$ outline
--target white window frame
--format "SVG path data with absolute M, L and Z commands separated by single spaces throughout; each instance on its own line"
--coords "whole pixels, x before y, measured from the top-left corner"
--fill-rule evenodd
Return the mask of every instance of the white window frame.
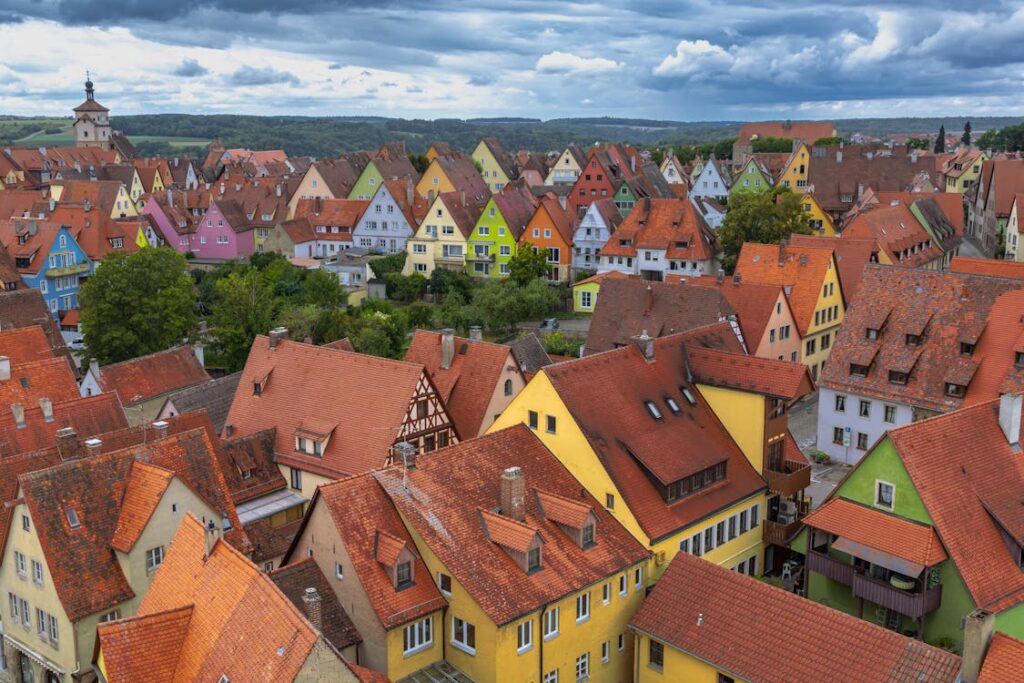
M 603 604 L 606 605 L 610 604 L 611 600 L 611 587 L 610 583 L 606 582 L 603 586 Z
M 590 677 L 589 656 L 589 652 L 585 652 L 576 658 L 576 681 L 578 682 L 588 680 Z
M 533 649 L 533 622 L 531 618 L 517 625 L 517 654 L 521 655 Z
M 553 639 L 559 635 L 560 608 L 556 607 L 544 613 L 543 624 L 543 639 L 546 641 Z
M 896 486 L 892 482 L 876 479 L 874 489 L 874 496 L 873 505 L 876 507 L 892 511 L 894 509 L 895 501 L 895 496 Z M 880 501 L 880 490 L 883 485 L 887 486 L 891 489 L 890 498 L 890 504 L 886 505 Z
M 409 625 L 403 629 L 403 656 L 408 657 L 429 648 L 433 645 L 433 616 L 428 616 Z
M 468 639 L 469 629 L 473 628 L 474 640 L 475 644 L 475 626 L 464 620 L 452 615 L 451 644 L 458 649 L 468 654 L 475 656 L 476 652 L 475 646 L 471 646 L 466 642 Z
M 576 623 L 579 624 L 583 623 L 590 619 L 590 595 L 589 591 L 585 591 L 576 597 Z
M 156 570 L 163 562 L 165 555 L 165 550 L 163 545 L 151 548 L 146 551 L 146 570 L 148 574 Z

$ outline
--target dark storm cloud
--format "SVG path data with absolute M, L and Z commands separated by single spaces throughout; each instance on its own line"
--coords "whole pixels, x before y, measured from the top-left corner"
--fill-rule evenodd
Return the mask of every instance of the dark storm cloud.
M 230 81 L 233 85 L 246 86 L 253 86 L 286 83 L 296 85 L 300 82 L 297 76 L 291 73 L 274 69 L 269 67 L 261 68 L 249 66 L 243 66 L 230 76 Z
M 174 69 L 173 74 L 178 76 L 191 78 L 203 76 L 209 73 L 209 70 L 203 66 L 196 59 L 186 58 Z

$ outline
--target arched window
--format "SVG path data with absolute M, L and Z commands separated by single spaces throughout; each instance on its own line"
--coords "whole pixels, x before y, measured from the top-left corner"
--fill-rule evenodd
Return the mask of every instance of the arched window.
M 504 396 L 512 396 L 513 392 L 513 383 L 511 379 L 506 379 L 504 383 Z

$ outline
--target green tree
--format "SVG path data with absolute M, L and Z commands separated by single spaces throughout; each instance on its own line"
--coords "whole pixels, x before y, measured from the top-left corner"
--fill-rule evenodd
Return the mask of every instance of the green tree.
M 387 313 L 377 310 L 365 310 L 356 323 L 358 331 L 351 341 L 358 352 L 389 358 L 399 358 L 403 355 L 408 327 L 407 320 L 395 312 Z
M 443 268 L 435 268 L 428 279 L 428 291 L 438 297 L 445 298 L 451 290 L 458 291 L 462 296 L 464 300 L 468 300 L 475 284 L 472 278 L 463 271 Z
M 783 138 L 767 136 L 755 139 L 752 143 L 754 153 L 790 153 L 793 149 L 793 140 L 787 138 Z
M 518 285 L 515 281 L 490 281 L 474 293 L 474 303 L 483 317 L 487 327 L 494 330 L 511 331 L 517 323 L 524 320 L 542 318 L 553 310 L 558 302 L 558 296 L 555 290 L 542 280 L 536 278 L 525 286 Z
M 574 357 L 579 356 L 579 347 L 585 341 L 582 337 L 568 336 L 559 331 L 557 331 L 543 336 L 541 340 L 546 351 L 551 354 Z
M 391 254 L 374 259 L 369 263 L 376 277 L 380 278 L 384 278 L 390 273 L 399 273 L 403 270 L 407 255 L 404 251 Z
M 944 124 L 940 125 L 940 129 L 935 141 L 934 148 L 935 153 L 945 153 L 945 138 L 946 136 L 945 131 Z
M 234 272 L 216 282 L 217 301 L 213 308 L 210 320 L 217 349 L 229 372 L 233 372 L 243 367 L 254 338 L 260 334 L 267 334 L 272 327 L 275 316 L 275 300 L 264 274 L 252 268 L 244 273 Z
M 428 329 L 434 327 L 435 307 L 421 301 L 417 301 L 412 303 L 405 309 L 410 327 L 413 328 Z
M 426 156 L 422 154 L 409 154 L 409 160 L 418 173 L 422 175 L 427 169 L 430 163 Z
M 526 242 L 516 250 L 516 254 L 511 257 L 509 261 L 510 278 L 518 284 L 524 285 L 533 280 L 546 277 L 548 273 L 547 256 L 546 250 L 536 249 L 530 242 Z
M 319 315 L 320 310 L 316 305 L 307 304 L 302 306 L 291 306 L 283 309 L 278 316 L 276 326 L 287 327 L 291 339 L 302 341 L 308 338 L 315 343 L 320 343 L 318 331 Z
M 970 121 L 966 121 L 964 127 L 963 134 L 961 138 L 961 142 L 964 147 L 970 147 L 971 143 L 971 137 L 972 129 Z
M 104 259 L 93 275 L 83 283 L 79 293 L 81 309 L 81 323 L 88 356 L 104 365 L 159 351 L 194 337 L 198 329 L 197 294 L 193 279 L 186 273 L 187 261 L 182 255 L 170 248 L 145 248 L 134 254 L 114 253 Z
M 400 273 L 390 273 L 385 277 L 386 283 L 386 291 L 388 298 L 405 302 L 410 302 L 421 297 L 426 292 L 428 280 L 421 274 L 413 272 L 408 276 L 401 275 Z
M 321 307 L 337 307 L 345 301 L 345 292 L 337 276 L 326 269 L 319 268 L 307 271 L 302 284 L 303 298 L 306 303 Z
M 820 138 L 813 143 L 813 147 L 832 146 L 837 146 L 841 143 L 845 142 L 845 139 L 840 136 L 832 136 L 828 137 Z
M 694 160 L 697 154 L 697 148 L 691 145 L 689 146 L 675 148 L 675 155 L 681 164 L 685 165 Z
M 923 150 L 927 150 L 930 145 L 930 140 L 926 137 L 913 137 L 907 139 L 907 149 L 910 150 L 916 149 Z
M 777 243 L 792 234 L 810 234 L 812 231 L 803 211 L 800 196 L 788 190 L 769 193 L 741 193 L 735 197 L 731 207 L 717 233 L 723 249 L 723 268 L 730 274 L 734 269 L 740 249 L 745 242 L 768 243 Z

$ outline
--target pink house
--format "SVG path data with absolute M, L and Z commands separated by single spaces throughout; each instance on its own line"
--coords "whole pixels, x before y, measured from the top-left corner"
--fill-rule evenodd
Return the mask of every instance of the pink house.
M 197 220 L 196 229 L 190 248 L 195 258 L 204 260 L 223 261 L 247 258 L 255 252 L 255 232 L 252 223 L 240 205 L 233 200 L 211 200 L 210 206 L 205 215 Z
M 191 252 L 192 242 L 195 238 L 197 217 L 184 205 L 184 201 L 176 201 L 182 198 L 184 193 L 169 191 L 165 193 L 147 195 L 141 212 L 150 216 L 157 229 L 159 238 L 168 246 L 182 253 Z

